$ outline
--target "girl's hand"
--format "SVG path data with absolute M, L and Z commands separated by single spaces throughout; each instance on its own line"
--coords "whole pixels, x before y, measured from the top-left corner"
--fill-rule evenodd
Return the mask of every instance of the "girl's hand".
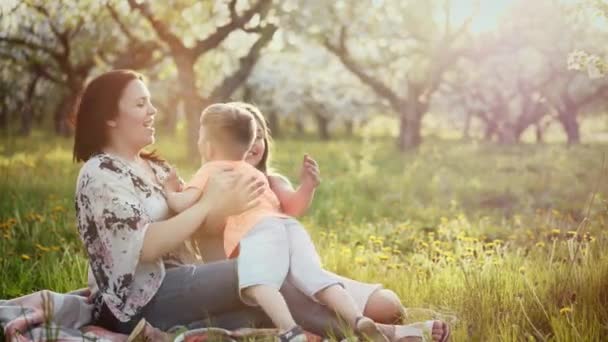
M 300 182 L 302 186 L 306 186 L 314 189 L 319 185 L 321 181 L 319 168 L 317 162 L 313 159 L 307 154 L 304 155 L 303 163 L 301 168 L 300 177 Z
M 174 192 L 178 192 L 182 190 L 182 186 L 180 181 L 177 175 L 176 169 L 172 167 L 169 173 L 163 182 L 163 188 L 167 191 Z
M 237 172 L 231 168 L 225 168 L 219 170 L 211 175 L 208 181 L 204 192 L 199 201 L 199 202 L 205 202 L 216 215 L 222 217 L 237 215 L 255 206 L 260 202 L 258 198 L 264 191 L 264 182 L 254 177 L 247 177 Z

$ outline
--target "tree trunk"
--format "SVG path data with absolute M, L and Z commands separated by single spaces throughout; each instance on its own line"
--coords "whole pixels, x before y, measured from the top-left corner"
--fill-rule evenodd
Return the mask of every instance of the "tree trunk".
M 467 109 L 465 116 L 465 121 L 462 133 L 462 139 L 465 140 L 469 140 L 470 138 L 470 129 L 472 117 L 472 114 Z
M 329 124 L 330 120 L 321 113 L 315 113 L 314 115 L 317 125 L 318 132 L 319 136 L 320 139 L 324 141 L 330 140 L 331 138 L 329 130 Z
M 352 137 L 354 134 L 354 121 L 352 120 L 345 120 L 344 125 L 346 137 Z
M 206 101 L 198 94 L 198 90 L 196 86 L 196 82 L 194 68 L 194 59 L 187 56 L 181 56 L 178 60 L 176 57 L 176 63 L 178 74 L 178 80 L 180 87 L 179 91 L 180 91 L 183 101 L 186 114 L 187 143 L 189 155 L 192 156 L 198 155 L 197 146 L 199 127 L 199 120 L 200 114 Z
M 21 109 L 21 127 L 18 135 L 28 136 L 31 132 L 33 115 L 33 98 L 35 94 L 35 90 L 40 76 L 35 76 L 29 84 L 27 89 L 26 94 L 25 100 Z
M 544 135 L 544 130 L 541 122 L 537 122 L 535 125 L 535 132 L 536 142 L 537 144 L 541 144 L 544 142 L 544 138 L 543 133 Z
M 31 132 L 33 115 L 32 110 L 33 109 L 31 103 L 28 101 L 26 101 L 21 109 L 21 126 L 19 131 L 19 135 L 22 136 L 29 136 Z
M 5 101 L 0 102 L 0 130 L 4 131 L 8 129 L 8 116 L 9 110 L 8 112 L 7 107 Z
M 400 128 L 398 140 L 398 147 L 400 151 L 404 151 L 408 149 L 416 148 L 420 145 L 421 141 L 421 123 L 422 115 L 416 112 L 410 113 L 406 111 L 402 111 L 400 117 Z
M 558 118 L 567 136 L 567 141 L 569 145 L 577 144 L 580 143 L 580 128 L 577 119 L 578 110 L 575 108 L 568 108 L 565 110 L 560 112 Z
M 178 114 L 182 108 L 182 102 L 180 97 L 176 93 L 171 93 L 165 104 L 157 106 L 159 110 L 162 114 L 163 119 L 161 125 L 164 131 L 171 136 L 175 136 L 177 126 Z
M 65 95 L 58 106 L 55 111 L 54 118 L 54 128 L 57 135 L 66 137 L 70 136 L 71 132 L 69 121 L 69 118 L 73 111 L 77 101 L 80 91 L 70 90 L 68 94 Z
M 422 88 L 410 82 L 408 86 L 407 102 L 400 105 L 400 130 L 398 144 L 399 151 L 416 148 L 421 144 L 421 123 L 423 115 L 428 111 L 428 102 L 423 102 L 420 100 Z
M 509 125 L 505 125 L 497 132 L 498 134 L 498 142 L 501 144 L 506 145 L 510 145 L 514 144 L 519 141 L 519 137 L 517 132 L 513 126 Z
M 295 126 L 296 132 L 298 136 L 303 136 L 304 132 L 305 132 L 303 120 L 299 117 L 296 117 L 295 120 Z
M 273 108 L 266 113 L 266 119 L 268 123 L 268 126 L 273 137 L 277 138 L 281 136 L 280 122 L 279 117 L 277 113 Z

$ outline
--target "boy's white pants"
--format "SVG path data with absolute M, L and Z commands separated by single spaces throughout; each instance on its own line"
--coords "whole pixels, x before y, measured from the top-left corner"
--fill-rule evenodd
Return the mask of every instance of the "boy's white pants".
M 344 286 L 337 277 L 322 268 L 320 260 L 310 236 L 302 225 L 297 220 L 290 218 L 269 217 L 262 220 L 251 229 L 240 242 L 240 248 L 237 263 L 239 287 L 239 294 L 245 304 L 254 305 L 242 295 L 242 289 L 256 285 L 266 285 L 271 286 L 279 290 L 286 278 L 301 291 L 312 299 L 316 301 L 315 294 L 321 290 L 333 285 Z

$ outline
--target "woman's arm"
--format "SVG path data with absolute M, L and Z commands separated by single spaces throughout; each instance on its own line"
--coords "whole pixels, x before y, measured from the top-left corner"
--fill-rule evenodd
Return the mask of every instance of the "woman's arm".
M 164 221 L 150 223 L 145 234 L 140 259 L 145 262 L 155 260 L 167 253 L 174 250 L 194 233 L 200 226 L 205 224 L 206 220 L 209 216 L 216 217 L 225 217 L 238 214 L 258 204 L 258 198 L 263 192 L 263 183 L 253 178 L 247 178 L 233 170 L 223 170 L 210 177 L 204 193 L 194 205 L 173 217 Z

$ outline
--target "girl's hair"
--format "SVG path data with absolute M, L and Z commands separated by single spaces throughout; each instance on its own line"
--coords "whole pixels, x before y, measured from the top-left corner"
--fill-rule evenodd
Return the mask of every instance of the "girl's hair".
M 139 80 L 143 81 L 143 76 L 135 71 L 121 69 L 123 70 L 114 70 L 101 74 L 90 82 L 81 94 L 73 115 L 75 122 L 75 137 L 73 151 L 73 160 L 77 162 L 86 161 L 95 155 L 101 152 L 108 142 L 108 138 L 106 122 L 114 118 L 118 115 L 118 107 L 119 101 L 128 83 L 134 80 Z M 139 156 L 155 161 L 163 161 L 153 152 L 142 152 Z
M 251 104 L 243 102 L 231 102 L 227 104 L 244 109 L 252 115 L 255 119 L 258 126 L 262 131 L 264 135 L 265 148 L 261 159 L 256 168 L 260 171 L 267 175 L 270 173 L 269 164 L 271 155 L 270 154 L 272 143 L 272 139 L 270 130 L 264 117 L 260 110 L 255 106 Z
M 211 141 L 216 142 L 236 159 L 242 159 L 250 148 L 255 138 L 256 123 L 253 115 L 248 111 L 238 106 L 222 103 L 217 103 L 209 106 L 203 110 L 200 118 L 200 122 Z

